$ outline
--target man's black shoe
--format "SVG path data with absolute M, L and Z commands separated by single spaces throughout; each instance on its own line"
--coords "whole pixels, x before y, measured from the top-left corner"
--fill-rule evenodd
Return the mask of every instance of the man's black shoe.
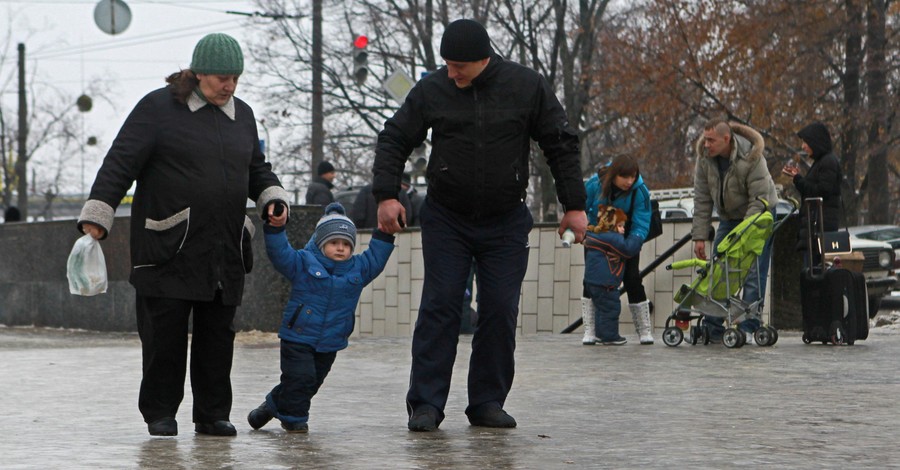
M 156 420 L 148 424 L 148 430 L 150 435 L 155 436 L 176 436 L 178 432 L 177 429 L 177 421 L 172 417 L 165 417 Z
M 274 416 L 269 410 L 265 401 L 260 406 L 250 412 L 247 419 L 251 427 L 255 430 L 259 429 L 269 422 Z
M 235 436 L 237 433 L 233 425 L 228 421 L 224 420 L 220 420 L 212 423 L 195 423 L 195 433 L 219 436 Z
M 517 426 L 515 419 L 504 411 L 497 403 L 490 403 L 479 406 L 467 414 L 471 426 L 476 426 L 498 428 L 513 428 Z
M 408 430 L 415 432 L 430 432 L 436 430 L 438 426 L 438 412 L 434 407 L 427 405 L 422 405 L 417 408 L 414 411 L 408 422 Z

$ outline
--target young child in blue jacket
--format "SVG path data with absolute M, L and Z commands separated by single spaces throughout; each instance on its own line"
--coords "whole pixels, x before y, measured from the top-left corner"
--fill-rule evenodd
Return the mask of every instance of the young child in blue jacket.
M 302 250 L 293 250 L 284 231 L 284 224 L 264 226 L 267 253 L 274 267 L 291 282 L 291 296 L 284 310 L 279 335 L 281 342 L 281 380 L 266 397 L 265 402 L 248 414 L 248 422 L 253 429 L 259 429 L 273 418 L 278 418 L 286 432 L 307 433 L 311 398 L 316 394 L 330 370 L 338 351 L 348 347 L 348 338 L 354 329 L 355 312 L 362 290 L 382 272 L 393 250 L 394 236 L 375 230 L 367 250 L 361 254 L 353 255 L 356 242 L 356 228 L 339 203 L 330 203 L 325 210 L 325 215 L 318 221 L 314 234 Z
M 628 341 L 619 334 L 619 318 L 621 307 L 618 288 L 622 282 L 626 260 L 638 254 L 643 241 L 641 237 L 633 233 L 627 237 L 623 237 L 627 216 L 624 211 L 613 206 L 599 205 L 596 225 L 589 225 L 584 242 L 585 256 L 585 268 L 584 283 L 591 293 L 595 314 L 595 334 L 601 345 L 623 345 Z

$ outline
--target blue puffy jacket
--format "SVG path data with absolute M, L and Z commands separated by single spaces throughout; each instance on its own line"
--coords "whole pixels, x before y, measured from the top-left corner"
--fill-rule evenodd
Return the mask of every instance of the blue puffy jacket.
M 585 260 L 585 266 L 584 283 L 591 285 L 610 287 L 618 287 L 622 280 L 624 274 L 625 260 L 634 256 L 640 252 L 643 240 L 635 234 L 624 237 L 620 233 L 612 232 L 595 233 L 588 231 L 584 240 Z
M 642 243 L 646 238 L 649 230 L 651 214 L 650 196 L 649 191 L 639 174 L 637 179 L 629 191 L 621 192 L 613 191 L 612 200 L 612 205 L 626 212 L 630 223 L 625 234 L 638 236 Z M 589 224 L 593 225 L 597 224 L 597 212 L 599 203 L 609 205 L 610 201 L 601 198 L 602 192 L 602 186 L 597 174 L 595 174 L 585 182 L 586 195 L 586 210 Z M 629 213 L 633 197 L 634 203 L 633 213 Z
M 293 250 L 284 231 L 266 227 L 265 241 L 268 256 L 276 270 L 290 280 L 292 285 L 290 298 L 285 307 L 278 337 L 286 341 L 310 345 L 318 352 L 333 352 L 346 348 L 355 323 L 355 312 L 362 290 L 382 272 L 393 250 L 394 236 L 375 230 L 367 250 L 341 262 L 328 259 L 317 247 L 313 235 L 303 250 Z

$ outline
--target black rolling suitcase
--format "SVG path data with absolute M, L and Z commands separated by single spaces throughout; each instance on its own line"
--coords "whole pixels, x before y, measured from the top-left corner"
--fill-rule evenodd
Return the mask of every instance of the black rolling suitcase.
M 807 344 L 815 342 L 852 345 L 855 341 L 867 339 L 868 333 L 868 308 L 865 278 L 863 274 L 838 267 L 825 268 L 824 256 L 820 256 L 820 263 L 813 265 L 813 253 L 822 251 L 820 241 L 824 239 L 822 225 L 817 223 L 814 230 L 812 219 L 815 211 L 818 216 L 817 220 L 822 220 L 822 198 L 810 198 L 803 201 L 807 206 L 807 244 L 808 268 L 802 270 L 800 287 L 803 328 L 803 341 Z

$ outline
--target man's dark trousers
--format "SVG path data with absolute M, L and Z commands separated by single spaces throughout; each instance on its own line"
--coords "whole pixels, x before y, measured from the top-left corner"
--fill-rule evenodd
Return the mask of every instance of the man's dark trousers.
M 529 247 L 528 238 L 534 221 L 525 203 L 502 215 L 473 219 L 448 209 L 427 197 L 420 214 L 425 275 L 422 297 L 412 343 L 412 369 L 407 401 L 409 414 L 422 405 L 431 405 L 439 411 L 439 423 L 444 417 L 443 411 L 448 397 L 453 366 L 456 356 L 464 294 L 472 260 L 476 261 L 476 280 L 478 292 L 478 319 L 473 338 L 468 380 L 468 411 L 480 405 L 493 402 L 503 406 L 513 382 L 516 325 L 522 282 L 526 273 Z

